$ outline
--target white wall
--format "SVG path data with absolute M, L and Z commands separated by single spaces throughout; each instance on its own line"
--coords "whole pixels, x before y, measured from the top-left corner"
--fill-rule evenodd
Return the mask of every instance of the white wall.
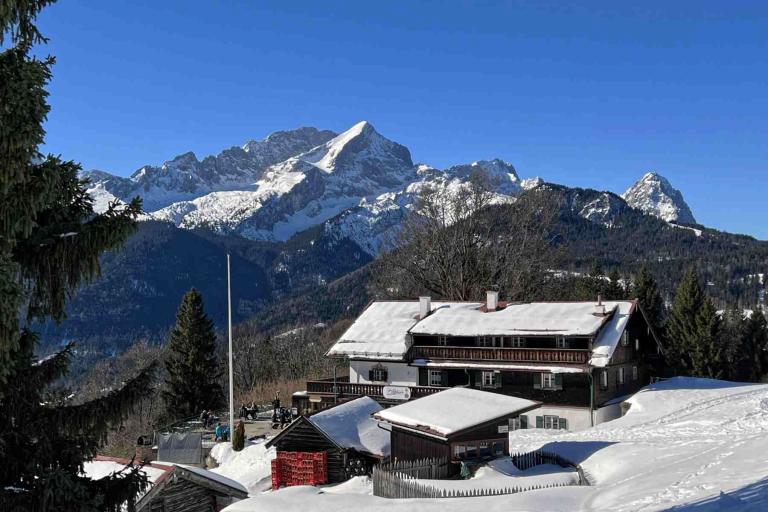
M 418 386 L 418 368 L 409 366 L 405 363 L 397 362 L 386 362 L 366 361 L 352 360 L 350 363 L 350 382 L 355 383 L 372 383 L 368 379 L 370 367 L 380 364 L 388 370 L 388 380 L 387 384 L 407 386 Z
M 591 427 L 589 408 L 567 407 L 560 407 L 548 405 L 544 405 L 539 408 L 533 410 L 523 415 L 528 417 L 528 428 L 536 428 L 536 416 L 552 415 L 567 419 L 568 431 L 578 431 L 587 429 Z M 595 425 L 609 421 L 621 417 L 622 413 L 620 404 L 603 407 L 594 411 Z

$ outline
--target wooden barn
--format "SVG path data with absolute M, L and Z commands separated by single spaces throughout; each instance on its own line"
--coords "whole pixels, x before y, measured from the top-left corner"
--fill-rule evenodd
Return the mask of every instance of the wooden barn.
M 248 490 L 238 482 L 209 471 L 191 466 L 158 462 L 153 462 L 143 466 L 142 470 L 147 476 L 150 486 L 138 501 L 135 510 L 139 512 L 218 512 L 234 502 L 248 497 Z M 91 478 L 97 479 L 122 470 L 132 462 L 127 459 L 99 456 L 92 461 L 85 464 L 85 474 Z
M 508 431 L 520 428 L 519 418 L 521 414 L 539 407 L 539 402 L 468 388 L 451 388 L 429 396 L 405 403 L 376 413 L 374 417 L 391 425 L 391 456 L 393 460 L 413 460 L 427 458 L 444 458 L 450 461 L 477 460 L 508 454 Z
M 352 474 L 350 468 L 358 470 L 362 467 L 367 468 L 389 455 L 389 432 L 379 427 L 378 422 L 373 419 L 372 415 L 382 410 L 382 406 L 369 397 L 361 397 L 308 417 L 302 416 L 298 418 L 276 436 L 266 443 L 266 447 L 276 447 L 277 452 L 327 452 L 327 473 L 329 483 L 346 481 Z

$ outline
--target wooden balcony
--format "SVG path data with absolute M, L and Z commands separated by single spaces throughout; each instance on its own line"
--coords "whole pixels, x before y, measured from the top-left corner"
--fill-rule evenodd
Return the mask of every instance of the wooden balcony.
M 334 384 L 331 378 L 317 381 L 306 381 L 308 394 L 320 394 L 333 395 L 337 392 L 339 397 L 350 396 L 362 396 L 379 397 L 383 396 L 383 388 L 386 386 L 382 384 L 362 384 L 338 381 L 336 383 L 336 391 L 334 391 Z M 414 386 L 408 386 L 411 391 L 411 398 L 413 399 L 422 397 L 436 393 L 446 388 L 439 387 Z
M 422 359 L 429 360 L 500 362 L 586 364 L 591 354 L 589 350 L 560 349 L 537 349 L 515 348 L 481 347 L 422 346 L 412 346 L 409 355 L 410 360 Z

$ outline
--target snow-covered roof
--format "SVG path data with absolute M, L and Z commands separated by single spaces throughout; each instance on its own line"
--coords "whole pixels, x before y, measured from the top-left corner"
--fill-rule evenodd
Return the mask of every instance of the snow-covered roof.
M 430 315 L 423 319 L 419 319 L 419 301 L 382 301 L 371 303 L 329 351 L 328 356 L 345 356 L 355 359 L 386 360 L 402 360 L 409 348 L 409 334 L 425 335 L 476 336 L 492 335 L 501 336 L 596 336 L 592 364 L 596 366 L 606 366 L 635 307 L 635 301 L 604 301 L 606 312 L 615 314 L 595 315 L 595 301 L 513 303 L 492 312 L 485 311 L 481 302 L 433 302 Z
M 419 301 L 378 301 L 370 304 L 366 309 L 345 332 L 328 352 L 328 356 L 345 356 L 358 359 L 393 360 L 400 360 L 409 348 L 407 338 L 408 330 L 418 322 L 419 308 Z M 435 303 L 432 307 L 440 307 L 445 303 Z
M 382 406 L 370 397 L 365 396 L 310 416 L 308 420 L 321 430 L 331 439 L 340 446 L 382 457 L 388 456 L 390 452 L 390 438 L 389 433 L 379 427 L 372 415 L 382 410 Z
M 592 357 L 590 361 L 590 365 L 598 367 L 603 367 L 608 364 L 618 344 L 622 334 L 626 328 L 629 320 L 636 307 L 636 303 L 632 301 L 615 302 L 617 309 L 596 338 L 593 343 Z
M 510 396 L 467 388 L 455 387 L 378 412 L 374 417 L 392 424 L 422 431 L 443 437 L 447 437 L 477 425 L 529 410 L 539 406 L 538 402 Z M 449 411 L 461 411 L 452 414 Z
M 482 309 L 483 303 L 450 303 L 434 309 L 431 314 L 411 328 L 410 333 L 432 335 L 441 334 L 458 336 L 505 335 L 515 336 L 542 335 L 589 336 L 596 333 L 606 320 L 607 316 L 595 315 L 595 301 L 583 302 L 541 302 L 510 304 L 496 311 L 487 312 Z M 607 312 L 621 303 L 631 304 L 631 302 L 609 302 L 604 302 Z

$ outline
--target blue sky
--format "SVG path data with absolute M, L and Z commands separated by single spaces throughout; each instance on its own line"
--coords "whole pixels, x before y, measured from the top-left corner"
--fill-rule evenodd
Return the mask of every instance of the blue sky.
M 569 7 L 560 2 L 431 2 L 139 1 L 112 0 L 105 2 L 65 0 L 45 10 L 39 24 L 51 41 L 44 50 L 57 56 L 50 98 L 53 109 L 48 121 L 47 150 L 82 162 L 85 169 L 98 168 L 125 176 L 146 163 L 157 163 L 190 149 L 200 157 L 277 130 L 309 125 L 341 131 L 363 118 L 371 121 L 380 133 L 411 148 L 414 160 L 440 166 L 498 157 L 513 163 L 523 178 L 538 175 L 553 182 L 622 192 L 646 171 L 657 170 L 682 190 L 700 223 L 768 240 L 768 2 L 582 2 Z

